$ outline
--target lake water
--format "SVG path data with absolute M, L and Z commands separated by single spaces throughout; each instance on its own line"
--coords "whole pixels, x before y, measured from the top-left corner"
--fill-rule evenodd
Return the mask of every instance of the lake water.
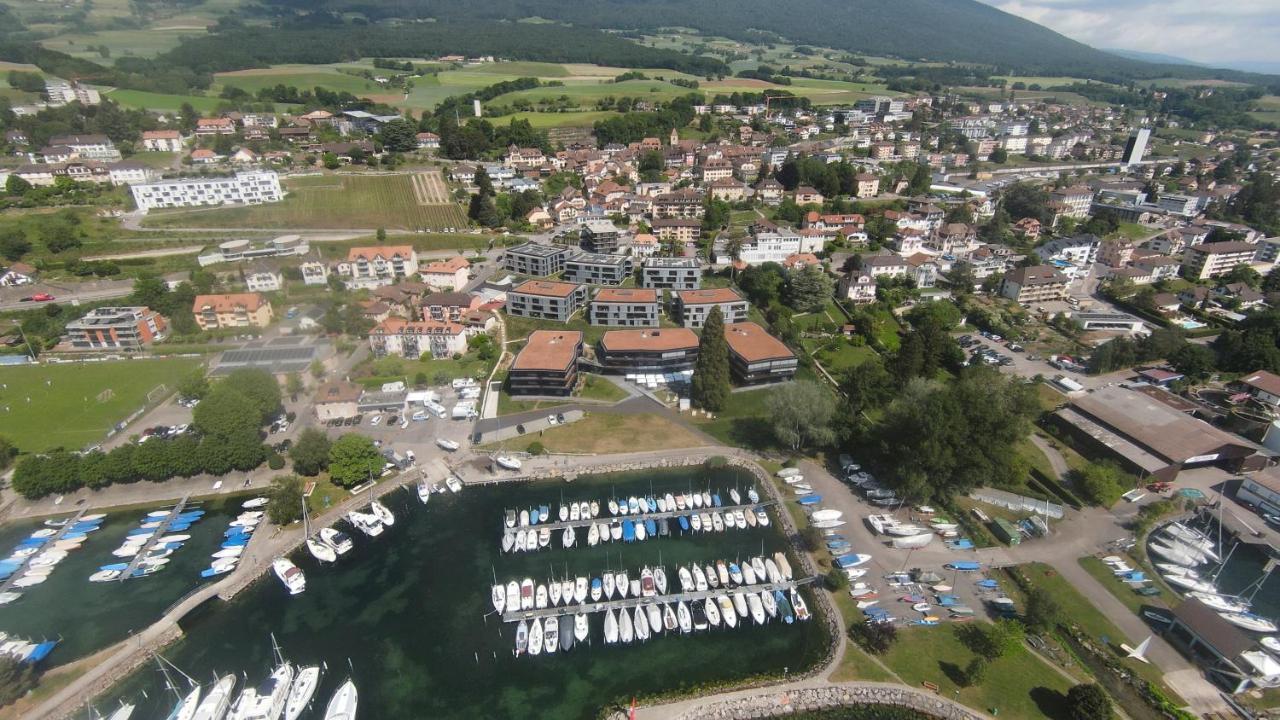
M 515 556 L 502 554 L 499 546 L 503 509 L 574 500 L 603 499 L 609 496 L 713 487 L 724 497 L 735 482 L 744 492 L 751 476 L 737 469 L 693 469 L 578 478 L 572 485 L 560 481 L 468 488 L 458 495 L 437 495 L 423 508 L 412 493 L 396 491 L 386 499 L 398 522 L 378 539 L 352 533 L 357 547 L 335 565 L 319 567 L 303 550 L 292 557 L 307 573 L 307 592 L 290 598 L 274 576 L 266 576 L 228 604 L 210 603 L 185 621 L 186 637 L 166 651 L 166 657 L 202 682 L 219 673 L 245 674 L 256 684 L 270 671 L 272 633 L 289 659 L 297 664 L 327 663 L 329 670 L 317 695 L 319 708 L 350 673 L 359 687 L 361 718 L 591 718 L 607 703 L 627 703 L 631 697 L 740 679 L 757 674 L 801 671 L 823 658 L 828 640 L 821 622 L 773 624 L 680 637 L 659 636 L 642 645 L 604 646 L 601 614 L 592 615 L 592 645 L 540 657 L 513 658 L 514 628 L 491 615 L 489 591 L 494 579 L 597 574 L 606 567 L 626 567 L 635 578 L 640 567 L 662 563 L 676 585 L 674 567 L 681 562 L 739 558 L 784 548 L 778 526 L 596 546 L 555 549 Z M 101 707 L 110 707 L 120 696 L 141 703 L 142 717 L 163 717 L 173 699 L 164 695 L 158 671 L 146 668 L 125 682 Z
M 0 631 L 33 640 L 63 638 L 47 662 L 60 665 L 108 646 L 151 624 L 175 601 L 205 581 L 199 577 L 200 570 L 208 566 L 211 553 L 217 549 L 230 518 L 217 504 L 200 504 L 207 514 L 183 533 L 192 537 L 170 557 L 163 570 L 151 576 L 107 583 L 89 583 L 86 579 L 104 565 L 128 561 L 110 554 L 121 545 L 127 533 L 140 525 L 146 510 L 116 512 L 108 515 L 99 531 L 90 534 L 84 543 L 57 566 L 46 582 L 22 591 L 24 596 L 10 605 L 0 606 Z M 44 525 L 38 521 L 7 525 L 0 534 L 0 553 L 7 554 L 23 539 Z

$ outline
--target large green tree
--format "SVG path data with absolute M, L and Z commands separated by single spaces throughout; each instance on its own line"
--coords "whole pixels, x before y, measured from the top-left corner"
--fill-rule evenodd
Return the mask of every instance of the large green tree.
M 269 501 L 267 507 L 267 515 L 272 524 L 279 526 L 283 526 L 296 521 L 302 517 L 303 487 L 302 479 L 293 475 L 275 477 L 271 482 L 268 492 Z
M 780 443 L 794 453 L 830 445 L 836 440 L 836 429 L 835 425 L 837 405 L 835 396 L 824 387 L 813 381 L 799 380 L 778 387 L 771 391 L 766 403 L 772 429 L 775 436 Z
M 417 149 L 416 126 L 401 117 L 384 123 L 379 132 L 378 138 L 385 149 L 394 152 L 410 152 Z
M 331 446 L 329 456 L 329 471 L 331 480 L 336 484 L 343 487 L 350 487 L 378 476 L 383 469 L 384 460 L 371 439 L 362 435 L 351 433 L 338 438 Z
M 722 410 L 727 402 L 731 389 L 728 346 L 725 338 L 723 316 L 719 306 L 711 310 L 703 327 L 699 345 L 699 355 L 695 365 L 691 386 L 691 397 L 693 402 L 701 408 L 715 412 Z
M 830 275 L 819 265 L 807 265 L 803 268 L 789 273 L 786 286 L 786 301 L 796 312 L 807 313 L 820 311 L 832 297 L 834 283 Z
M 1066 701 L 1066 708 L 1072 720 L 1111 720 L 1115 716 L 1111 701 L 1105 690 L 1096 683 L 1077 684 L 1068 691 Z
M 293 464 L 294 471 L 301 475 L 308 476 L 315 476 L 328 467 L 331 442 L 325 433 L 315 428 L 305 428 L 288 452 Z

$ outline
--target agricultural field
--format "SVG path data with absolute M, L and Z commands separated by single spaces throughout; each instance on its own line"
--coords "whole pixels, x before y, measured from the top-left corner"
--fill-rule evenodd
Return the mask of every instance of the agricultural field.
M 236 87 L 253 94 L 262 89 L 278 85 L 293 86 L 301 90 L 309 90 L 319 86 L 332 91 L 346 91 L 359 96 L 385 93 L 389 89 L 371 80 L 340 71 L 333 66 L 323 65 L 281 65 L 268 68 L 219 73 L 214 76 L 215 86 L 212 94 L 216 95 L 224 87 Z
M 104 30 L 91 33 L 70 33 L 43 40 L 42 45 L 47 48 L 99 63 L 110 64 L 116 57 L 133 57 L 151 58 L 177 47 L 184 37 L 195 36 L 206 33 L 204 26 L 182 25 L 148 29 Z M 104 58 L 97 49 L 104 45 L 108 48 L 109 56 Z
M 460 205 L 448 201 L 448 190 L 438 172 L 388 175 L 327 175 L 285 180 L 287 196 L 282 202 L 254 206 L 156 212 L 147 217 L 145 224 L 150 227 L 232 227 L 286 229 L 373 229 L 424 230 L 467 227 L 467 219 Z
M 109 362 L 7 367 L 0 368 L 0 434 L 10 439 L 22 452 L 37 452 L 59 447 L 78 449 L 102 440 L 113 426 L 146 404 L 150 393 L 154 402 L 173 391 L 178 381 L 199 365 L 198 360 L 182 359 L 145 359 Z M 156 391 L 163 384 L 167 390 Z
M 197 110 L 203 113 L 213 113 L 221 101 L 218 97 L 163 94 L 129 89 L 99 88 L 104 98 L 108 98 L 117 102 L 126 107 L 163 112 L 177 112 L 184 103 L 189 103 Z
M 1265 95 L 1256 102 L 1261 110 L 1249 113 L 1251 116 L 1260 121 L 1280 124 L 1280 96 L 1274 95 Z
M 544 129 L 566 127 L 592 127 L 595 122 L 615 116 L 619 114 L 613 111 L 579 111 L 577 112 L 551 113 L 529 112 L 514 113 L 508 116 L 490 117 L 489 120 L 496 125 L 504 124 L 513 119 L 528 120 L 535 129 Z

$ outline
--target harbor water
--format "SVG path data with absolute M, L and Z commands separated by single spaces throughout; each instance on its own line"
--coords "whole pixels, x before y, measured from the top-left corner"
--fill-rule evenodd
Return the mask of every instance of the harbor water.
M 468 488 L 459 494 L 436 494 L 424 508 L 413 492 L 396 491 L 383 500 L 397 518 L 381 537 L 370 539 L 343 524 L 357 547 L 333 565 L 320 566 L 303 550 L 292 557 L 307 574 L 307 591 L 291 598 L 273 575 L 267 575 L 229 603 L 210 602 L 184 621 L 185 636 L 164 654 L 179 667 L 206 684 L 215 674 L 236 673 L 256 684 L 270 672 L 272 633 L 289 661 L 302 665 L 326 663 L 328 670 L 317 695 L 318 717 L 329 695 L 351 674 L 359 687 L 362 718 L 592 718 L 606 704 L 627 704 L 632 697 L 704 687 L 766 674 L 799 673 L 823 658 L 829 642 L 822 622 L 773 623 L 683 636 L 660 634 L 642 644 L 605 646 L 600 613 L 591 617 L 591 645 L 549 655 L 513 657 L 515 627 L 494 616 L 489 587 L 496 581 L 600 574 L 605 568 L 626 568 L 634 579 L 642 566 L 663 564 L 674 584 L 677 564 L 738 559 L 784 549 L 785 544 L 776 522 L 765 528 L 681 536 L 675 523 L 670 537 L 586 547 L 584 532 L 573 549 L 560 549 L 558 532 L 550 548 L 534 553 L 502 554 L 500 540 L 504 510 L 548 504 L 553 516 L 558 502 L 653 494 L 711 488 L 727 501 L 727 490 L 736 484 L 744 495 L 752 477 L 741 470 L 694 468 L 578 478 L 572 483 L 550 481 Z M 104 710 L 123 698 L 139 703 L 142 717 L 163 717 L 173 702 L 154 667 L 137 672 L 99 703 Z

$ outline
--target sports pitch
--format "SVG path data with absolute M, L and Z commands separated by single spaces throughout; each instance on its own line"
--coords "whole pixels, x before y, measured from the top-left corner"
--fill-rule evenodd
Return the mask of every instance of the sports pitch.
M 199 360 L 174 358 L 9 367 L 0 368 L 0 435 L 10 439 L 22 452 L 37 452 L 59 447 L 78 449 L 103 440 L 114 425 L 145 405 L 149 393 L 164 384 L 168 390 L 156 395 L 171 393 L 179 380 L 199 365 Z

